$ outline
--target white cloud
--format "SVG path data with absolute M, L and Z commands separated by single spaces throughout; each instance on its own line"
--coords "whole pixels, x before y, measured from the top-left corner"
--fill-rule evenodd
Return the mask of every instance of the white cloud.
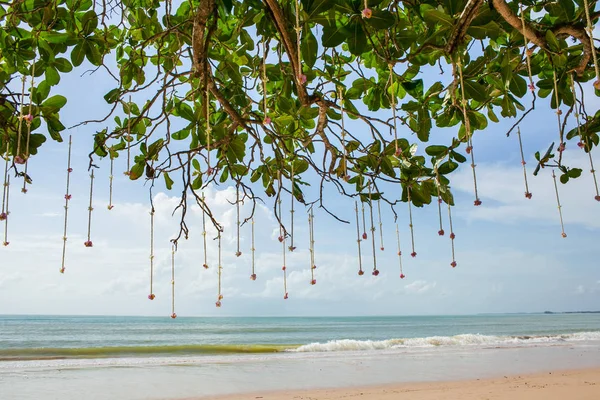
M 427 281 L 421 280 L 417 280 L 403 287 L 405 292 L 411 294 L 424 294 L 431 291 L 436 288 L 438 282 L 432 282 L 428 283 Z

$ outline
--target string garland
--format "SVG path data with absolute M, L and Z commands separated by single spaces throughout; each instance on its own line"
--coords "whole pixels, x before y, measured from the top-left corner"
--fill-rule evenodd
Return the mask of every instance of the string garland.
M 286 254 L 286 238 L 283 229 L 282 225 L 280 223 L 280 233 L 279 240 L 282 244 L 283 265 L 282 267 L 283 275 L 284 295 L 284 299 L 288 299 L 287 280 Z M 281 205 L 282 201 L 281 198 L 278 200 L 279 210 L 279 214 L 281 217 Z M 281 180 L 281 174 L 280 177 Z
M 563 219 L 561 202 L 560 201 L 558 188 L 556 180 L 556 176 L 554 171 L 553 169 L 552 173 L 557 203 L 557 208 L 558 208 L 561 227 L 561 236 L 566 239 L 567 235 L 565 232 Z
M 71 200 L 70 187 L 70 175 L 72 172 L 71 161 L 72 137 L 70 134 L 69 139 L 68 148 L 68 152 L 66 184 L 66 192 L 64 197 L 65 201 L 64 210 L 64 222 L 63 239 L 62 258 L 61 269 L 59 270 L 61 274 L 64 274 L 65 270 L 66 249 L 67 237 L 68 215 L 69 201 Z
M 14 162 L 17 164 L 24 164 L 25 160 L 21 156 L 21 149 L 22 123 L 25 118 L 23 111 L 24 107 L 25 86 L 26 82 L 26 77 L 24 74 L 22 77 L 22 89 L 20 101 L 20 107 L 18 120 L 19 120 L 18 126 L 17 137 L 17 147 L 16 152 L 14 155 Z
M 393 117 L 393 129 L 394 133 L 395 153 L 395 157 L 400 157 L 401 152 L 399 147 L 397 130 L 396 111 L 396 92 L 394 86 L 394 69 L 393 71 L 394 66 L 390 62 L 389 66 L 390 76 L 389 81 L 390 79 L 390 90 L 391 88 L 390 95 L 391 105 Z
M 364 275 L 364 271 L 362 269 L 362 265 L 361 244 L 361 238 L 360 229 L 359 216 L 358 203 L 359 202 L 355 201 L 356 224 L 357 236 L 358 258 L 359 268 L 358 275 L 360 276 Z
M 239 182 L 236 186 L 236 214 L 237 220 L 236 224 L 237 232 L 237 250 L 235 254 L 237 258 L 243 254 L 240 250 L 240 208 L 239 187 Z
M 153 286 L 154 264 L 154 218 L 155 210 L 152 204 L 150 215 L 150 220 L 151 224 L 150 229 L 150 291 L 148 297 L 149 300 L 154 300 L 155 296 L 153 292 Z
M 596 78 L 597 79 L 594 83 L 594 87 L 596 90 L 600 90 L 600 67 L 598 63 L 597 55 L 594 41 L 592 20 L 590 16 L 588 0 L 584 0 L 584 5 L 587 25 L 586 29 L 588 34 L 591 46 L 591 50 L 594 63 Z
M 210 95 L 209 86 L 207 83 L 206 88 L 206 126 L 207 148 L 207 175 L 209 176 L 212 174 L 213 170 L 210 165 L 211 165 L 210 158 L 210 154 L 211 134 L 212 128 L 210 124 Z
M 483 202 L 479 199 L 478 192 L 476 172 L 476 167 L 474 155 L 471 126 L 467 111 L 467 101 L 465 95 L 464 82 L 463 75 L 460 58 L 459 58 L 457 62 L 457 68 L 459 72 L 462 99 L 461 103 L 465 128 L 465 134 L 467 138 L 467 145 L 466 152 L 470 154 L 472 171 L 473 177 L 475 198 L 474 203 L 475 206 L 480 206 Z
M 529 44 L 529 40 L 525 34 L 523 34 L 526 59 L 526 63 L 528 72 L 529 83 L 528 87 L 533 94 L 535 91 L 535 86 L 533 81 L 531 65 L 531 55 L 533 54 L 533 50 L 528 48 Z M 526 29 L 524 14 L 523 5 L 519 4 L 520 9 L 522 28 L 522 32 L 524 33 Z
M 222 289 L 222 274 L 221 253 L 221 231 L 222 230 L 218 229 L 218 295 L 216 303 L 215 303 L 218 308 L 222 306 L 221 300 L 223 300 Z
M 299 0 L 295 0 L 295 21 L 296 25 L 295 28 L 296 34 L 297 54 L 298 76 L 297 78 L 300 84 L 303 85 L 306 83 L 307 77 L 302 73 L 301 54 L 301 38 L 302 28 L 300 24 L 300 5 Z
M 252 241 L 251 254 L 252 258 L 251 263 L 251 272 L 250 279 L 254 281 L 255 281 L 257 276 L 255 272 L 255 226 L 254 228 L 255 223 L 254 218 L 252 218 L 251 223 L 251 237 Z
M 526 161 L 525 161 L 523 148 L 520 127 L 518 127 L 517 130 L 517 135 L 519 143 L 521 158 L 521 162 L 523 170 L 524 179 L 525 185 L 525 196 L 528 200 L 532 198 L 532 194 L 529 190 L 528 182 L 527 178 Z
M 375 237 L 375 230 L 373 213 L 372 198 L 371 191 L 371 187 L 369 184 L 369 203 L 370 213 L 371 229 L 370 227 L 371 233 L 372 242 L 373 262 L 373 270 L 372 275 L 377 276 L 379 275 L 379 271 L 377 268 L 376 252 Z
M 440 236 L 444 236 L 445 232 L 443 228 L 442 214 L 441 207 L 443 201 L 441 197 L 441 186 L 438 168 L 436 166 L 435 170 L 436 176 L 436 178 L 435 183 L 436 181 L 437 195 L 439 224 L 439 228 L 438 235 Z
M 84 246 L 87 247 L 93 247 L 93 243 L 91 240 L 91 226 L 93 207 L 92 200 L 93 202 L 93 190 L 94 184 L 93 186 L 94 178 L 94 170 L 92 169 L 90 176 L 90 193 L 89 197 L 88 216 L 87 240 L 87 241 L 84 242 Z
M 415 250 L 415 242 L 414 238 L 413 219 L 412 213 L 411 198 L 411 187 L 407 185 L 407 199 L 409 214 L 409 225 L 411 236 L 411 242 L 412 250 L 411 257 L 415 258 L 417 254 Z
M 23 185 L 21 189 L 21 193 L 27 193 L 28 175 L 28 162 L 30 154 L 29 150 L 31 134 L 31 127 L 33 119 L 33 95 L 34 83 L 35 65 L 34 61 L 32 65 L 32 70 L 30 84 L 30 100 L 28 113 L 25 117 L 26 122 L 27 126 L 27 135 L 25 152 L 25 156 L 24 158 L 25 162 L 23 178 Z
M 112 153 L 113 149 L 111 147 L 110 158 L 110 165 L 109 186 L 109 203 L 107 207 L 108 211 L 113 210 L 114 206 L 112 202 L 113 196 L 113 184 L 114 174 L 113 176 L 114 168 L 114 159 L 112 155 Z
M 381 200 L 380 199 L 377 203 L 378 213 L 378 218 L 380 237 L 380 250 L 383 251 L 384 251 L 383 231 L 382 225 L 381 210 L 380 206 L 381 202 Z
M 2 207 L 0 213 L 0 221 L 4 221 L 8 218 L 8 214 L 6 209 L 7 193 L 7 189 L 9 184 L 8 180 L 9 176 L 8 177 L 9 161 L 9 152 L 10 150 L 8 133 L 5 136 L 6 144 L 5 163 L 3 186 Z
M 172 244 L 171 261 L 171 276 L 172 298 L 172 309 L 171 318 L 173 319 L 177 318 L 177 314 L 175 312 L 175 253 L 176 251 L 175 244 Z
M 557 110 L 556 112 L 558 125 L 559 141 L 559 145 L 557 150 L 560 154 L 565 150 L 566 144 L 563 139 L 561 125 L 562 127 L 561 119 L 562 111 L 560 108 L 560 102 L 558 92 L 558 87 L 556 71 L 557 70 L 553 69 L 553 81 L 556 106 Z
M 262 74 L 263 98 L 263 107 L 265 116 L 263 122 L 264 125 L 268 125 L 272 122 L 268 112 L 267 91 L 267 84 L 268 80 L 266 72 L 266 61 L 268 53 L 268 46 L 267 41 L 263 38 L 263 51 Z
M 399 261 L 400 277 L 401 279 L 405 279 L 405 275 L 403 274 L 402 255 L 400 241 L 400 237 L 398 224 L 396 224 L 397 247 L 397 253 Z
M 579 113 L 576 108 L 575 115 L 577 126 L 578 135 L 580 139 L 579 146 L 586 151 L 589 159 L 591 169 L 590 169 L 593 179 L 596 194 L 594 198 L 596 201 L 600 201 L 600 195 L 599 188 L 597 180 L 596 173 L 591 152 L 591 146 L 587 147 L 582 135 L 579 116 L 580 117 Z M 571 88 L 573 93 L 574 101 L 575 106 L 577 102 L 574 80 L 574 76 L 572 74 L 571 79 Z
M 7 247 L 10 243 L 8 240 L 8 227 L 9 219 L 8 217 L 10 213 L 9 209 L 10 181 L 10 175 L 7 180 L 6 193 L 6 207 L 5 211 L 6 217 L 4 221 L 5 225 L 4 226 L 4 235 L 3 246 Z
M 451 242 L 452 257 L 452 261 L 450 265 L 454 268 L 458 265 L 455 259 L 455 245 L 454 241 L 456 236 L 453 230 L 451 207 L 450 202 L 447 203 L 449 220 L 450 235 L 449 235 Z
M 342 155 L 343 159 L 342 163 L 343 173 L 343 178 L 346 182 L 350 179 L 347 170 L 347 153 L 348 153 L 346 145 L 346 134 L 344 116 L 345 111 L 344 110 L 343 90 L 340 85 L 338 88 L 338 96 L 340 101 L 341 129 L 341 134 L 342 146 L 344 150 Z
M 362 214 L 363 230 L 362 239 L 365 240 L 367 239 L 366 227 L 365 210 L 364 206 L 364 202 L 361 202 Z
M 295 187 L 294 180 L 294 163 L 292 160 L 291 165 L 291 203 L 290 216 L 291 220 L 290 235 L 290 239 L 291 243 L 289 247 L 288 248 L 290 252 L 293 252 L 296 248 L 294 245 L 294 212 L 295 214 L 294 207 L 294 185 Z
M 315 242 L 314 237 L 314 219 L 313 208 L 311 207 L 308 218 L 309 224 L 309 240 L 310 262 L 311 280 L 310 284 L 315 286 L 316 282 L 314 272 L 316 268 L 315 259 L 315 253 L 314 246 Z
M 206 213 L 203 206 L 202 212 L 202 218 L 203 230 L 202 234 L 203 238 L 204 258 L 203 268 L 208 270 L 209 266 L 207 260 L 207 241 L 206 237 L 207 233 L 206 228 Z M 202 196 L 202 203 L 204 207 L 205 204 L 205 196 L 203 191 Z

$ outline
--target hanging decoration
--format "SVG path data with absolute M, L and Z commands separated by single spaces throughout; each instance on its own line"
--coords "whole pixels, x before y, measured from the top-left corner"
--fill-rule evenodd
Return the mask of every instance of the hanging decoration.
M 155 210 L 152 204 L 150 215 L 150 223 L 151 221 L 150 228 L 150 289 L 148 297 L 149 300 L 154 300 L 155 296 L 153 292 L 153 286 L 154 264 L 154 220 Z
M 283 227 L 280 223 L 280 233 L 279 240 L 282 244 L 283 264 L 282 268 L 283 274 L 284 295 L 284 299 L 288 299 L 287 283 L 287 279 L 286 256 L 286 241 L 285 232 L 283 231 Z M 281 219 L 281 205 L 282 201 L 281 198 L 278 201 L 279 211 L 279 215 Z M 281 174 L 280 177 L 281 180 Z
M 236 257 L 241 257 L 242 253 L 240 249 L 240 207 L 239 186 L 239 181 L 236 186 L 236 214 L 237 222 L 236 220 L 237 236 L 237 249 L 236 254 L 235 252 Z
M 255 270 L 255 223 L 254 218 L 252 218 L 251 223 L 251 236 L 252 242 L 251 253 L 252 257 L 251 264 L 251 271 L 250 280 L 255 281 L 257 277 Z
M 358 275 L 360 276 L 364 275 L 364 272 L 362 268 L 361 242 L 360 226 L 359 217 L 358 203 L 359 202 L 355 201 L 356 224 L 357 236 L 358 256 L 358 260 L 359 268 Z
M 208 83 L 206 86 L 206 94 L 205 92 L 206 100 L 206 134 L 207 146 L 206 144 L 207 152 L 207 170 L 206 174 L 209 176 L 213 174 L 213 170 L 211 167 L 210 153 L 211 137 L 212 128 L 210 124 L 210 93 Z
M 559 215 L 561 227 L 561 236 L 566 239 L 567 235 L 565 232 L 563 218 L 562 211 L 562 207 L 560 201 L 558 188 L 556 180 L 556 176 L 554 171 L 553 169 L 552 174 L 557 202 L 558 212 L 559 210 Z
M 443 228 L 442 213 L 441 208 L 443 200 L 442 201 L 441 194 L 441 186 L 439 174 L 437 167 L 435 168 L 436 180 L 437 197 L 438 207 L 439 226 L 438 235 L 440 236 L 444 236 L 445 232 Z
M 342 156 L 343 158 L 342 163 L 343 173 L 343 177 L 344 181 L 348 182 L 349 178 L 350 178 L 347 171 L 347 154 L 348 152 L 346 146 L 346 134 L 344 116 L 345 110 L 344 112 L 344 107 L 343 90 L 342 86 L 338 86 L 338 96 L 340 103 L 341 127 L 341 135 L 342 147 L 344 150 Z
M 20 102 L 20 106 L 18 120 L 19 120 L 17 134 L 16 133 L 17 139 L 17 145 L 16 152 L 14 155 L 14 164 L 25 164 L 25 159 L 21 155 L 21 147 L 22 127 L 22 123 L 25 118 L 24 111 L 24 101 L 25 93 L 26 77 L 24 74 L 22 77 L 22 88 Z
M 566 149 L 566 144 L 564 141 L 562 133 L 562 123 L 561 119 L 562 111 L 560 108 L 560 101 L 558 93 L 558 81 L 556 73 L 556 70 L 553 70 L 553 75 L 554 95 L 557 110 L 556 111 L 558 125 L 559 141 L 559 145 L 557 150 L 562 156 L 562 152 Z
M 372 243 L 373 259 L 373 270 L 372 274 L 373 276 L 377 276 L 379 275 L 379 271 L 377 268 L 376 252 L 375 235 L 375 230 L 373 212 L 372 198 L 371 191 L 371 187 L 369 183 L 369 206 L 370 210 L 371 232 Z
M 94 174 L 94 170 L 92 169 L 90 176 L 90 191 L 88 211 L 88 220 L 87 237 L 87 241 L 84 242 L 85 247 L 93 247 L 93 243 L 91 240 L 91 226 L 93 207 L 92 200 L 93 202 L 93 190 Z
M 221 247 L 221 231 L 222 230 L 218 229 L 218 295 L 216 303 L 215 303 L 218 308 L 222 305 L 221 301 L 223 300 L 222 289 L 222 280 Z
M 364 206 L 364 202 L 361 201 L 362 215 L 363 226 L 363 230 L 362 239 L 365 240 L 367 239 L 366 227 L 365 210 Z
M 414 238 L 413 219 L 412 215 L 411 196 L 411 187 L 407 185 L 407 199 L 409 214 L 409 225 L 411 236 L 411 242 L 412 250 L 411 257 L 415 258 L 417 254 L 415 250 L 415 242 Z
M 520 149 L 521 158 L 521 162 L 523 169 L 524 178 L 525 186 L 525 196 L 528 200 L 532 198 L 532 194 L 529 190 L 528 182 L 527 178 L 526 161 L 525 161 L 523 148 L 521 136 L 520 127 L 518 127 L 517 130 L 517 135 L 519 143 Z
M 578 109 L 576 108 L 575 111 L 575 115 L 577 126 L 578 135 L 580 140 L 578 146 L 583 149 L 587 154 L 589 159 L 590 167 L 590 171 L 592 175 L 596 194 L 594 198 L 596 201 L 600 201 L 600 194 L 595 169 L 591 152 L 591 146 L 588 146 L 584 140 L 582 134 L 581 129 Z M 574 103 L 575 107 L 577 107 L 577 101 L 574 81 L 574 77 L 572 74 L 571 79 L 571 87 L 574 99 Z
M 6 215 L 4 222 L 4 235 L 3 246 L 7 247 L 10 243 L 8 240 L 8 225 L 9 219 L 8 217 L 10 213 L 9 209 L 10 185 L 10 176 L 8 176 L 6 186 L 6 201 L 5 210 L 4 212 Z
M 531 57 L 533 53 L 533 49 L 529 49 L 529 41 L 527 35 L 523 35 L 524 39 L 524 46 L 525 50 L 526 62 L 528 72 L 529 84 L 528 86 L 530 91 L 535 95 L 535 86 L 533 80 L 532 72 L 531 67 Z M 519 8 L 520 6 L 520 12 L 522 28 L 522 32 L 526 31 L 525 19 L 524 14 L 523 6 L 520 2 Z
M 397 132 L 396 109 L 396 89 L 394 86 L 394 65 L 390 63 L 389 66 L 390 79 L 389 77 L 390 85 L 390 100 L 392 112 L 393 122 L 394 139 L 395 147 L 395 156 L 400 158 L 401 152 L 399 145 Z
M 4 175 L 3 186 L 2 207 L 0 213 L 0 221 L 6 221 L 8 217 L 7 206 L 6 208 L 7 196 L 7 190 L 9 186 L 9 176 L 8 172 L 9 168 L 9 158 L 10 158 L 9 154 L 10 148 L 9 141 L 8 137 L 5 137 L 6 142 L 5 161 Z
M 295 187 L 294 178 L 294 162 L 292 159 L 291 166 L 291 187 L 290 191 L 291 195 L 291 203 L 290 216 L 291 220 L 290 239 L 291 244 L 288 248 L 290 252 L 293 252 L 296 248 L 294 245 L 294 212 L 295 214 L 294 207 L 294 191 Z
M 65 201 L 64 210 L 64 219 L 63 240 L 62 257 L 62 261 L 60 271 L 61 274 L 64 274 L 65 270 L 66 247 L 67 239 L 68 212 L 69 204 L 70 199 L 71 201 L 70 186 L 70 174 L 72 173 L 71 162 L 72 136 L 69 136 L 68 151 L 67 169 L 66 184 L 66 191 L 64 197 Z
M 171 261 L 171 276 L 172 300 L 171 304 L 172 308 L 171 318 L 173 319 L 177 318 L 177 314 L 175 312 L 175 256 L 176 248 L 175 244 L 172 244 Z
M 110 165 L 109 186 L 109 203 L 107 207 L 109 211 L 113 209 L 114 207 L 112 200 L 113 200 L 113 184 L 114 174 L 113 176 L 114 169 L 114 165 L 113 150 L 111 147 L 110 154 Z
M 307 81 L 307 77 L 303 74 L 302 70 L 301 55 L 301 39 L 302 27 L 300 23 L 300 5 L 299 0 L 295 0 L 295 19 L 296 43 L 297 47 L 296 50 L 297 56 L 298 74 L 299 74 L 297 78 L 300 85 L 304 85 Z
M 314 275 L 316 267 L 315 263 L 314 244 L 315 244 L 314 237 L 314 218 L 313 209 L 311 206 L 308 218 L 309 226 L 309 243 L 310 261 L 311 281 L 311 285 L 315 285 L 316 283 L 315 275 Z
M 203 268 L 208 270 L 209 266 L 207 260 L 207 242 L 206 235 L 207 237 L 206 224 L 206 213 L 203 206 L 202 210 L 202 216 L 203 230 L 202 234 L 203 238 L 204 255 L 204 259 Z M 203 192 L 202 194 L 202 203 L 204 207 L 205 204 L 205 196 Z
M 31 134 L 31 126 L 33 119 L 33 96 L 34 84 L 35 64 L 35 60 L 32 64 L 32 70 L 30 84 L 30 100 L 29 105 L 28 114 L 24 117 L 27 125 L 27 137 L 25 146 L 24 163 L 25 161 L 23 176 L 23 185 L 21 189 L 22 194 L 28 192 L 27 185 L 30 180 L 28 174 L 28 170 L 29 150 Z
M 402 256 L 402 255 L 400 243 L 400 236 L 399 231 L 398 224 L 396 224 L 397 248 L 397 253 L 399 261 L 400 274 L 400 278 L 404 280 L 405 276 L 403 273 Z
M 475 198 L 474 203 L 475 206 L 480 206 L 482 203 L 478 195 L 477 179 L 476 174 L 476 166 L 474 158 L 474 154 L 472 136 L 471 126 L 467 110 L 467 101 L 465 96 L 465 92 L 463 75 L 460 57 L 456 63 L 459 74 L 461 90 L 461 103 L 463 115 L 464 124 L 465 128 L 465 135 L 467 139 L 467 146 L 466 151 L 469 155 L 470 153 L 473 178 Z
M 455 245 L 454 241 L 456 236 L 453 230 L 452 216 L 451 211 L 451 206 L 449 202 L 447 205 L 448 206 L 449 226 L 450 230 L 450 234 L 449 236 L 451 240 L 452 260 L 451 264 L 450 264 L 454 269 L 457 265 L 457 263 L 455 259 Z
M 382 226 L 381 210 L 380 206 L 381 200 L 378 200 L 377 204 L 378 212 L 379 231 L 380 233 L 380 250 L 383 251 L 384 251 L 383 231 Z

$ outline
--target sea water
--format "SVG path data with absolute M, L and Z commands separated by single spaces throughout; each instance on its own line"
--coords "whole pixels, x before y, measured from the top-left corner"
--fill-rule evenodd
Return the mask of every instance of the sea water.
M 381 384 L 400 382 L 471 378 L 559 369 L 600 366 L 600 314 L 528 314 L 511 315 L 392 317 L 246 318 L 239 317 L 219 318 L 93 317 L 43 316 L 0 316 L 0 399 L 171 399 L 253 391 Z

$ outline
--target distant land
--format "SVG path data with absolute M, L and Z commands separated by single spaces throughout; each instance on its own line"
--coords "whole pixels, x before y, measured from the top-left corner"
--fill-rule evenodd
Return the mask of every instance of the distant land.
M 544 311 L 544 314 L 600 314 L 600 311 L 572 311 L 558 312 L 548 311 Z

